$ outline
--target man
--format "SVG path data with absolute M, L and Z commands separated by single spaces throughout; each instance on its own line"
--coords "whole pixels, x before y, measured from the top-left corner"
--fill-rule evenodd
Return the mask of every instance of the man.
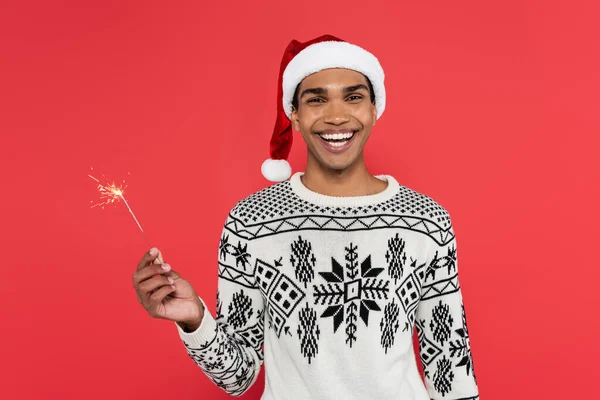
M 214 383 L 230 394 L 238 397 L 254 383 L 264 360 L 266 377 L 263 399 L 479 399 L 463 302 L 457 272 L 456 242 L 448 212 L 431 198 L 401 185 L 390 175 L 373 176 L 367 170 L 362 152 L 373 127 L 385 108 L 384 73 L 377 59 L 368 51 L 327 34 L 306 43 L 290 42 L 282 61 L 278 90 L 281 103 L 271 143 L 271 157 L 261 167 L 266 178 L 278 182 L 238 202 L 229 214 L 223 228 L 218 257 L 217 313 L 214 318 L 189 283 L 158 258 L 157 248 L 145 254 L 132 278 L 140 300 L 151 316 L 175 321 L 179 335 L 190 357 Z M 309 151 L 305 172 L 292 174 L 287 159 L 292 141 L 292 127 L 302 135 Z M 419 376 L 411 337 L 416 326 L 426 384 Z

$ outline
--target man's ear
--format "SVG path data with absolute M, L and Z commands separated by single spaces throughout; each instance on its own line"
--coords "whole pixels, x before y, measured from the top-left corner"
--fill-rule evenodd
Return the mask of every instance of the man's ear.
M 292 126 L 296 132 L 300 132 L 300 125 L 299 121 L 298 112 L 296 108 L 292 107 L 291 118 L 291 122 Z
M 372 109 L 373 124 L 374 126 L 377 120 L 377 109 L 375 105 L 374 106 L 373 104 Z

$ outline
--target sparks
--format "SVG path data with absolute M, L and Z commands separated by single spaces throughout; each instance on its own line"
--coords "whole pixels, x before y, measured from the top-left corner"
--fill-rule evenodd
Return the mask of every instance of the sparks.
M 151 242 L 147 235 L 144 231 L 124 196 L 126 186 L 124 179 L 122 184 L 118 186 L 114 183 L 106 184 L 101 183 L 100 180 L 89 174 L 87 175 L 97 183 L 97 188 L 100 193 L 100 202 L 92 205 L 91 208 L 98 206 L 100 206 L 103 210 L 105 205 L 117 203 L 122 200 L 142 233 L 145 237 L 149 245 L 152 246 Z M 164 262 L 161 253 L 157 257 L 157 261 L 162 264 Z M 90 167 L 92 171 L 94 169 Z
M 122 200 L 126 206 L 140 230 L 144 233 L 142 228 L 135 215 L 129 205 L 124 196 L 124 192 L 127 186 L 124 179 L 122 184 L 118 186 L 113 182 L 109 184 L 102 184 L 100 180 L 89 174 L 88 175 L 89 177 L 97 182 L 97 188 L 100 193 L 100 202 L 92 205 L 91 208 L 98 206 L 100 206 L 103 210 L 105 205 L 114 204 L 120 200 Z M 106 177 L 103 175 L 104 179 Z M 91 202 L 93 203 L 93 199 Z
M 102 184 L 97 178 L 88 174 L 88 176 L 94 180 L 98 183 L 97 188 L 100 193 L 101 202 L 96 203 L 91 206 L 91 208 L 99 206 L 103 209 L 105 205 L 113 204 L 121 199 L 124 200 L 124 192 L 127 185 L 123 183 L 118 187 L 114 182 L 106 185 Z M 93 203 L 93 199 L 91 202 Z

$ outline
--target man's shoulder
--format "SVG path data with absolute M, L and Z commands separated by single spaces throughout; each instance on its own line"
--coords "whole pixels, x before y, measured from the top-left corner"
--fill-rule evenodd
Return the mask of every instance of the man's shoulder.
M 254 192 L 241 199 L 234 205 L 229 214 L 231 219 L 233 218 L 245 224 L 255 222 L 276 216 L 290 201 L 293 197 L 293 192 L 287 180 L 282 182 L 276 183 Z
M 400 184 L 400 190 L 395 200 L 399 206 L 400 204 L 402 213 L 407 213 L 412 216 L 423 218 L 435 223 L 442 228 L 449 228 L 451 225 L 450 213 L 445 206 L 441 204 L 438 197 L 434 197 L 430 192 L 420 191 L 410 187 Z

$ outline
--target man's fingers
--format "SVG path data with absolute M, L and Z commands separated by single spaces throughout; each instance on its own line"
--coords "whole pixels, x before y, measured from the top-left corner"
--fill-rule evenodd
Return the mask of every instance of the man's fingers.
M 177 272 L 175 270 L 171 269 L 171 270 L 167 272 L 164 274 L 165 276 L 173 278 L 173 279 L 177 279 L 181 278 L 181 275 Z
M 172 271 L 170 266 L 164 263 L 162 257 L 161 253 L 157 248 L 153 248 L 145 253 L 138 264 L 136 271 L 132 275 L 133 285 L 136 291 L 137 299 L 150 314 L 156 317 L 158 312 L 162 306 L 161 304 L 163 300 L 167 295 L 175 290 L 172 286 L 174 279 L 181 277 L 176 272 Z
M 171 271 L 171 267 L 167 264 L 161 264 L 159 265 L 152 265 L 139 270 L 133 273 L 132 278 L 134 286 L 135 287 L 139 286 L 142 282 L 156 275 L 161 275 L 167 272 Z M 162 268 L 163 266 L 167 266 L 167 269 Z
M 162 254 L 160 250 L 158 250 L 158 254 L 155 259 L 154 258 L 153 264 L 160 264 L 164 263 L 162 256 Z
M 166 285 L 170 285 L 174 282 L 172 278 L 164 276 L 157 276 L 150 279 L 143 281 L 139 286 L 139 292 L 141 293 L 142 297 L 151 295 L 154 291 L 161 287 Z
M 161 317 L 163 316 L 158 314 L 158 310 L 159 310 L 162 302 L 167 295 L 175 290 L 171 285 L 167 285 L 160 288 L 155 291 L 149 296 L 149 300 L 148 311 L 151 316 L 156 317 Z
M 138 264 L 137 269 L 138 271 L 150 265 L 157 258 L 160 253 L 159 249 L 153 248 L 150 251 L 146 252 Z

